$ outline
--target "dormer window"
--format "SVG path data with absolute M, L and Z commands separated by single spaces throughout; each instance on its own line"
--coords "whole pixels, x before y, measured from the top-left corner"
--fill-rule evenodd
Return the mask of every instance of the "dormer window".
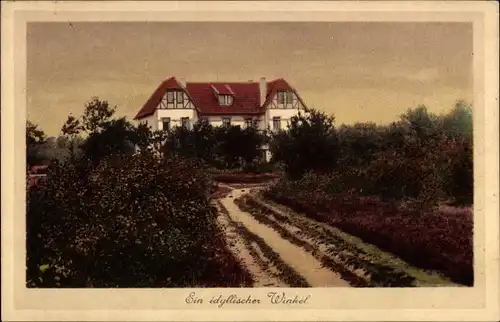
M 230 95 L 220 95 L 218 96 L 219 100 L 219 105 L 222 106 L 231 106 L 233 102 L 233 97 Z
M 229 85 L 225 84 L 217 83 L 215 83 L 211 85 L 214 94 L 218 100 L 219 104 L 219 106 L 229 106 L 233 105 L 234 93 Z

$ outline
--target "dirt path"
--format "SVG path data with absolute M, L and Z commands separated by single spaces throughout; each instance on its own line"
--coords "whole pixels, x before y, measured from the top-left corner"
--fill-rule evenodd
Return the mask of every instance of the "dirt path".
M 288 285 L 282 281 L 273 274 L 273 268 L 270 262 L 266 262 L 265 256 L 261 255 L 254 243 L 246 243 L 245 241 L 239 232 L 237 224 L 233 222 L 227 213 L 219 209 L 220 216 L 218 217 L 218 221 L 222 229 L 225 233 L 227 243 L 231 252 L 250 273 L 254 280 L 254 287 L 287 287 Z
M 323 266 L 321 262 L 304 249 L 286 240 L 274 229 L 258 221 L 250 214 L 241 210 L 233 201 L 237 198 L 248 193 L 248 189 L 233 189 L 230 195 L 220 200 L 221 204 L 227 212 L 220 220 L 228 235 L 228 239 L 233 241 L 232 248 L 256 280 L 256 286 L 293 286 L 332 287 L 349 287 L 349 283 L 341 278 L 339 274 Z

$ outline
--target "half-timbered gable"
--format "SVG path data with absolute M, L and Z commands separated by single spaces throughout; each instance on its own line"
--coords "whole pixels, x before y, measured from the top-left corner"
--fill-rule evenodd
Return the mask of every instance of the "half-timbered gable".
M 184 90 L 176 90 L 170 89 L 166 91 L 159 104 L 158 109 L 194 109 L 194 105 L 189 96 Z
M 305 111 L 306 107 L 298 92 L 293 88 L 282 78 L 267 82 L 265 78 L 261 78 L 259 82 L 250 81 L 246 82 L 179 82 L 175 77 L 171 77 L 160 84 L 134 118 L 140 122 L 146 122 L 154 130 L 167 130 L 176 126 L 181 126 L 189 128 L 200 119 L 206 119 L 214 126 L 224 126 L 235 125 L 243 127 L 254 126 L 261 130 L 278 130 L 285 129 L 292 117 L 298 114 L 301 110 Z
M 271 99 L 267 108 L 270 109 L 305 109 L 301 101 L 293 90 L 278 90 L 276 94 Z

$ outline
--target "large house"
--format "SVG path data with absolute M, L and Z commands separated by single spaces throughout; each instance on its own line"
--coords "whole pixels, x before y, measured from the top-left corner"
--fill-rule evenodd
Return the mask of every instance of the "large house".
M 286 127 L 289 120 L 300 111 L 305 111 L 306 106 L 295 89 L 282 78 L 267 82 L 263 76 L 259 82 L 250 81 L 246 82 L 186 82 L 182 79 L 171 77 L 160 84 L 137 114 L 134 119 L 150 126 L 152 130 L 164 130 L 176 126 L 183 126 L 189 128 L 200 119 L 205 119 L 214 126 L 228 125 L 255 126 L 260 130 L 278 130 Z M 265 157 L 268 160 L 271 156 L 264 145 Z

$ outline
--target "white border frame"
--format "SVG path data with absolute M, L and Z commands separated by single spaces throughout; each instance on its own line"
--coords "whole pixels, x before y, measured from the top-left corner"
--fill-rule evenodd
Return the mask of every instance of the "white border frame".
M 499 320 L 499 268 L 498 163 L 498 2 L 439 1 L 412 2 L 332 2 L 241 1 L 235 2 L 142 2 L 26 2 L 2 2 L 2 189 L 2 318 L 9 320 L 148 320 L 239 320 L 385 320 L 389 321 L 418 320 L 446 321 L 453 320 Z M 475 286 L 471 288 L 371 289 L 288 289 L 288 293 L 312 294 L 307 306 L 281 309 L 269 304 L 262 304 L 257 307 L 243 305 L 238 308 L 227 306 L 221 310 L 207 304 L 197 307 L 185 304 L 184 299 L 192 289 L 105 289 L 60 290 L 26 289 L 24 264 L 25 182 L 25 157 L 26 77 L 26 24 L 36 21 L 141 21 L 167 21 L 428 21 L 471 22 L 474 27 L 474 121 L 475 221 Z M 206 298 L 222 293 L 258 296 L 265 303 L 267 289 L 195 289 Z

